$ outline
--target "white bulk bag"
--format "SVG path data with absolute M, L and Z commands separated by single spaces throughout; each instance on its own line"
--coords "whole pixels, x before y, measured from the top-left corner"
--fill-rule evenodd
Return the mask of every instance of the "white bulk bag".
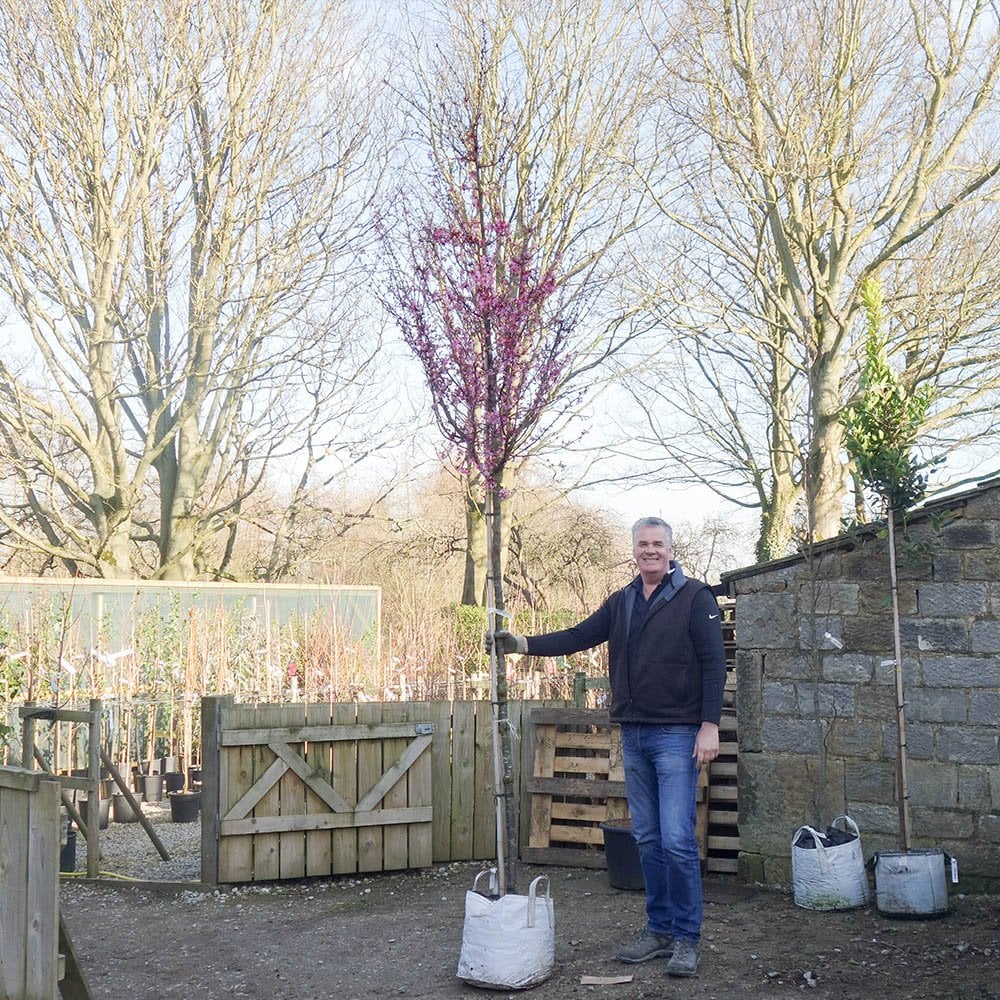
M 550 976 L 554 967 L 555 935 L 555 916 L 547 876 L 538 876 L 530 883 L 528 895 L 508 894 L 498 898 L 489 898 L 476 891 L 476 885 L 485 872 L 480 872 L 466 896 L 462 946 L 457 976 L 471 985 L 494 989 L 525 989 L 538 985 Z M 545 881 L 545 896 L 539 894 L 539 884 Z
M 856 908 L 867 904 L 871 896 L 863 857 L 859 828 L 849 816 L 840 816 L 831 823 L 832 828 L 841 820 L 853 830 L 854 837 L 847 843 L 826 846 L 822 835 L 809 826 L 800 827 L 792 837 L 792 873 L 794 901 L 800 907 L 816 910 L 838 910 Z M 813 847 L 799 846 L 801 835 L 807 832 L 812 835 Z

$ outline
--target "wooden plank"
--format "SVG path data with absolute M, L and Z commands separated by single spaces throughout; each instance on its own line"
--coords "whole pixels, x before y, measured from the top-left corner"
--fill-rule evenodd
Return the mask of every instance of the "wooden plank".
M 543 848 L 549 846 L 549 829 L 551 822 L 552 791 L 549 790 L 554 768 L 556 727 L 554 723 L 538 723 L 540 710 L 535 709 L 531 714 L 534 725 L 534 742 L 535 752 L 532 775 L 532 780 L 527 783 L 531 796 L 531 822 L 528 846 L 532 848 Z M 546 779 L 544 784 L 539 780 L 535 779 Z
M 336 812 L 350 812 L 353 808 L 332 786 L 329 782 L 307 763 L 305 758 L 306 748 L 301 745 L 297 747 L 284 743 L 272 742 L 267 745 L 279 760 L 286 765 L 288 770 L 298 777 L 300 781 L 330 809 Z M 282 783 L 287 775 L 282 775 Z
M 561 777 L 533 778 L 528 781 L 529 792 L 543 794 L 569 796 L 598 799 L 615 797 L 620 798 L 625 797 L 625 783 L 598 779 L 590 780 L 583 778 Z
M 25 977 L 25 1000 L 45 1000 L 54 995 L 58 974 L 58 892 L 61 827 L 59 784 L 53 781 L 41 781 L 36 792 L 25 795 L 28 806 L 27 823 L 23 829 L 22 853 L 27 862 L 25 901 L 26 923 L 22 930 L 24 945 Z
M 424 709 L 426 717 L 435 727 L 430 755 L 432 801 L 434 807 L 432 825 L 432 861 L 451 861 L 451 837 L 452 801 L 451 783 L 452 779 L 452 722 L 451 705 L 446 699 L 438 702 L 428 703 Z
M 496 859 L 496 823 L 492 728 L 492 710 L 489 701 L 477 701 L 475 705 L 475 753 L 473 857 L 477 859 Z
M 383 773 L 383 746 L 380 738 L 359 740 L 357 749 L 358 771 L 358 793 L 361 798 L 378 783 Z M 383 866 L 383 833 L 380 827 L 366 826 L 358 830 L 358 872 L 381 871 Z M 357 716 L 360 726 L 375 726 L 382 721 L 382 705 L 375 703 L 365 703 L 358 706 Z
M 594 774 L 607 775 L 609 768 L 609 762 L 607 757 L 578 757 L 556 756 L 553 762 L 553 770 L 558 773 L 569 774 Z
M 280 815 L 280 797 L 278 781 L 288 766 L 278 759 L 265 743 L 253 747 L 255 786 L 265 789 L 252 809 L 254 817 L 276 817 Z M 253 878 L 255 882 L 277 880 L 280 876 L 279 834 L 263 833 L 254 836 L 254 857 Z M 281 705 L 259 705 L 256 711 L 256 722 L 266 730 L 281 730 L 284 722 L 283 709 Z
M 250 789 L 223 815 L 223 819 L 240 819 L 248 815 L 269 795 L 276 795 L 276 786 L 288 768 L 288 763 L 275 753 L 274 747 L 269 744 L 252 748 L 255 761 L 255 769 L 262 767 L 265 759 L 262 754 L 266 752 L 269 756 L 269 763 L 256 777 Z
M 408 827 L 409 866 L 413 868 L 429 867 L 433 862 L 433 756 L 434 736 L 428 736 L 428 747 L 407 770 L 407 800 L 410 808 L 432 808 L 432 823 L 411 823 Z M 438 724 L 432 716 L 430 703 L 413 702 L 411 707 L 415 720 Z
M 417 735 L 414 724 L 399 724 L 363 723 L 359 722 L 354 725 L 324 727 L 303 726 L 285 727 L 279 726 L 254 728 L 223 733 L 223 746 L 247 745 L 258 746 L 274 741 L 297 743 L 312 740 L 320 740 L 326 742 L 368 740 L 379 740 L 390 738 L 410 737 Z M 260 712 L 272 714 L 268 710 L 281 706 L 260 706 Z
M 255 752 L 253 746 L 243 745 L 225 746 L 220 743 L 219 813 L 218 879 L 220 883 L 248 882 L 253 880 L 254 843 L 252 836 L 227 836 L 222 833 L 221 818 L 227 815 L 253 785 L 254 781 L 253 775 Z M 247 706 L 236 706 L 220 710 L 220 737 L 224 737 L 226 732 L 242 725 L 252 725 L 255 717 L 254 708 Z
M 305 835 L 305 864 L 307 876 L 329 875 L 333 872 L 332 834 L 325 830 L 308 830 Z M 332 790 L 332 742 L 313 740 L 307 743 L 305 754 L 305 764 L 320 783 L 327 785 Z M 319 794 L 315 786 L 307 782 L 305 801 L 305 813 L 309 816 L 328 812 L 331 807 L 328 800 Z M 330 707 L 327 703 L 317 703 L 306 706 L 306 726 L 320 728 L 331 722 Z
M 380 803 L 381 809 L 389 811 L 407 807 L 407 772 L 409 764 L 403 765 L 404 758 L 411 762 L 416 759 L 412 752 L 414 744 L 409 743 L 406 738 L 386 739 L 382 743 L 384 773 L 380 780 L 358 803 L 358 811 L 368 811 Z M 383 832 L 383 870 L 400 870 L 408 867 L 408 831 L 405 826 L 393 825 L 385 828 Z M 383 722 L 399 723 L 411 721 L 409 714 L 410 704 L 404 703 L 383 704 Z M 424 748 L 429 748 L 431 736 L 422 737 Z
M 706 863 L 706 867 L 709 872 L 732 874 L 737 874 L 739 871 L 739 861 L 735 858 L 728 858 L 714 857 L 710 854 Z
M 726 836 L 710 834 L 708 838 L 708 846 L 710 850 L 717 851 L 740 851 L 740 839 L 738 835 L 734 836 Z
M 600 869 L 606 868 L 606 860 L 603 851 L 589 850 L 578 848 L 546 848 L 542 849 L 527 847 L 522 852 L 522 860 L 528 863 L 546 865 Z
M 213 884 L 219 883 L 219 834 L 218 825 L 221 814 L 220 790 L 228 779 L 228 762 L 224 773 L 224 763 L 219 744 L 222 723 L 221 714 L 223 710 L 232 709 L 233 697 L 206 696 L 201 699 L 201 751 L 202 773 L 201 828 L 201 877 L 203 881 Z
M 608 781 L 617 783 L 624 789 L 625 776 L 622 749 L 621 726 L 616 724 L 610 728 L 608 735 L 609 743 L 609 760 Z M 624 790 L 619 795 L 607 794 L 606 799 L 608 821 L 623 823 L 630 822 L 630 814 Z
M 58 947 L 63 963 L 63 971 L 59 978 L 58 993 L 60 1000 L 93 1000 L 89 985 L 80 963 L 74 946 L 61 913 L 59 919 Z
M 612 726 L 607 709 L 585 709 L 566 707 L 552 707 L 534 708 L 531 713 L 531 721 L 536 724 L 594 726 Z
M 607 805 L 603 803 L 597 804 L 590 804 L 566 802 L 553 802 L 551 806 L 551 815 L 553 820 L 575 820 L 588 821 L 599 824 L 608 820 Z
M 0 860 L 0 896 L 4 900 L 0 910 L 0 997 L 20 997 L 26 993 L 26 930 L 29 922 L 28 883 L 29 878 L 27 840 L 30 819 L 29 810 L 31 797 L 37 787 L 37 778 L 33 778 L 30 785 L 22 784 L 25 775 L 5 775 L 5 784 L 0 784 Z
M 289 766 L 278 785 L 279 816 L 301 817 L 306 814 L 306 786 L 303 780 L 306 766 L 302 756 L 305 752 L 305 742 L 288 743 L 275 741 L 270 748 L 287 763 L 294 762 L 295 766 Z M 279 840 L 279 879 L 303 878 L 306 873 L 305 834 L 299 831 L 290 831 L 281 833 Z M 281 707 L 281 717 L 286 725 L 305 728 L 305 708 L 300 703 Z
M 338 741 L 325 744 L 332 754 L 332 785 L 343 800 L 352 806 L 358 801 L 358 742 Z M 332 870 L 335 874 L 352 874 L 358 872 L 358 834 L 353 824 L 347 828 L 334 828 L 331 838 Z M 357 708 L 352 702 L 333 706 L 332 720 L 336 726 L 348 727 L 356 718 Z
M 473 858 L 475 818 L 475 784 L 477 776 L 475 731 L 476 727 L 475 703 L 470 701 L 456 701 L 452 705 L 451 750 L 451 797 L 450 860 L 468 860 Z
M 737 802 L 738 798 L 738 787 L 734 785 L 711 784 L 709 792 L 709 800 L 715 802 Z
M 251 817 L 239 820 L 224 820 L 221 825 L 224 835 L 254 833 L 279 834 L 292 831 L 357 829 L 378 835 L 380 841 L 382 830 L 398 824 L 427 823 L 431 821 L 433 810 L 431 806 L 417 807 L 402 807 L 395 809 L 379 809 L 349 814 L 327 813 L 314 815 L 258 817 Z
M 573 843 L 582 844 L 603 845 L 604 841 L 603 831 L 597 826 L 571 826 L 553 822 L 550 827 L 549 839 L 551 844 Z

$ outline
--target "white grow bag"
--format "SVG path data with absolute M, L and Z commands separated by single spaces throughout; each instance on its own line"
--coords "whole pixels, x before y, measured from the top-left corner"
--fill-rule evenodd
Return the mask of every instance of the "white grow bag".
M 848 843 L 824 846 L 822 834 L 810 827 L 800 827 L 793 836 L 791 844 L 793 889 L 795 905 L 812 910 L 841 910 L 865 906 L 870 901 L 870 890 L 862 851 L 859 828 L 849 816 L 839 816 L 830 826 L 834 826 L 843 819 L 846 831 L 849 826 L 854 835 Z M 798 846 L 803 833 L 811 833 L 814 847 Z
M 478 874 L 466 896 L 462 946 L 457 973 L 458 977 L 471 985 L 493 989 L 525 989 L 538 985 L 550 976 L 554 968 L 555 934 L 554 909 L 547 876 L 538 876 L 531 882 L 527 895 L 510 894 L 497 898 L 489 898 L 476 891 L 476 884 L 489 870 Z M 545 882 L 545 895 L 539 894 L 539 885 Z

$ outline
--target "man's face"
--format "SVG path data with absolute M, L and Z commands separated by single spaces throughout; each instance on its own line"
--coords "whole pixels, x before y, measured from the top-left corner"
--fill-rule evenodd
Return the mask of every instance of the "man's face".
M 646 526 L 640 529 L 636 537 L 633 554 L 640 573 L 645 578 L 661 578 L 667 574 L 673 553 L 672 546 L 668 543 L 666 529 L 659 527 Z

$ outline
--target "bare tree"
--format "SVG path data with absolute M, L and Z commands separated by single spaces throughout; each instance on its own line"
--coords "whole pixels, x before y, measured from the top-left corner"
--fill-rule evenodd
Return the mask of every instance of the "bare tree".
M 989 428 L 1000 379 L 995 292 L 1000 273 L 996 128 L 1000 55 L 996 5 L 988 2 L 928 3 L 798 0 L 780 5 L 728 0 L 716 6 L 688 3 L 682 14 L 657 2 L 639 4 L 648 33 L 662 60 L 664 113 L 675 156 L 674 185 L 650 178 L 663 215 L 664 241 L 675 249 L 655 276 L 662 290 L 657 317 L 675 334 L 662 366 L 644 364 L 632 382 L 649 419 L 636 451 L 657 445 L 683 480 L 705 483 L 727 499 L 761 509 L 760 559 L 786 552 L 797 514 L 804 507 L 814 538 L 838 533 L 847 492 L 840 414 L 855 392 L 864 341 L 859 288 L 877 274 L 892 305 L 890 351 L 907 359 L 904 384 L 934 386 L 936 403 L 923 428 L 924 438 L 947 448 Z
M 573 365 L 561 381 L 582 393 L 601 376 L 600 365 L 631 336 L 630 318 L 638 312 L 638 302 L 625 300 L 620 291 L 628 264 L 627 246 L 649 217 L 636 177 L 653 149 L 643 124 L 653 83 L 652 65 L 636 21 L 624 3 L 580 4 L 566 0 L 545 4 L 525 0 L 491 6 L 474 0 L 450 0 L 434 5 L 431 17 L 411 25 L 418 64 L 402 95 L 408 114 L 412 152 L 406 192 L 412 206 L 419 185 L 438 184 L 457 205 L 462 199 L 465 165 L 455 156 L 457 107 L 475 107 L 482 118 L 480 160 L 483 184 L 498 193 L 498 214 L 518 233 L 534 233 L 539 273 L 557 272 L 561 302 L 579 317 L 572 342 Z M 483 481 L 473 472 L 468 479 L 464 603 L 482 603 L 485 591 L 486 551 Z M 504 490 L 511 489 L 527 457 L 522 451 L 505 468 Z M 530 451 L 534 456 L 558 436 L 565 423 L 555 422 Z M 558 410 L 563 418 L 576 412 L 567 394 Z
M 89 575 L 183 578 L 224 572 L 244 502 L 278 465 L 301 488 L 351 441 L 347 426 L 377 343 L 351 313 L 367 204 L 378 180 L 385 144 L 375 142 L 377 89 L 349 5 L 161 0 L 136 5 L 122 0 L 0 0 L 0 294 L 10 312 L 0 359 L 0 463 L 4 483 L 0 522 L 18 546 L 59 561 L 72 572 Z

